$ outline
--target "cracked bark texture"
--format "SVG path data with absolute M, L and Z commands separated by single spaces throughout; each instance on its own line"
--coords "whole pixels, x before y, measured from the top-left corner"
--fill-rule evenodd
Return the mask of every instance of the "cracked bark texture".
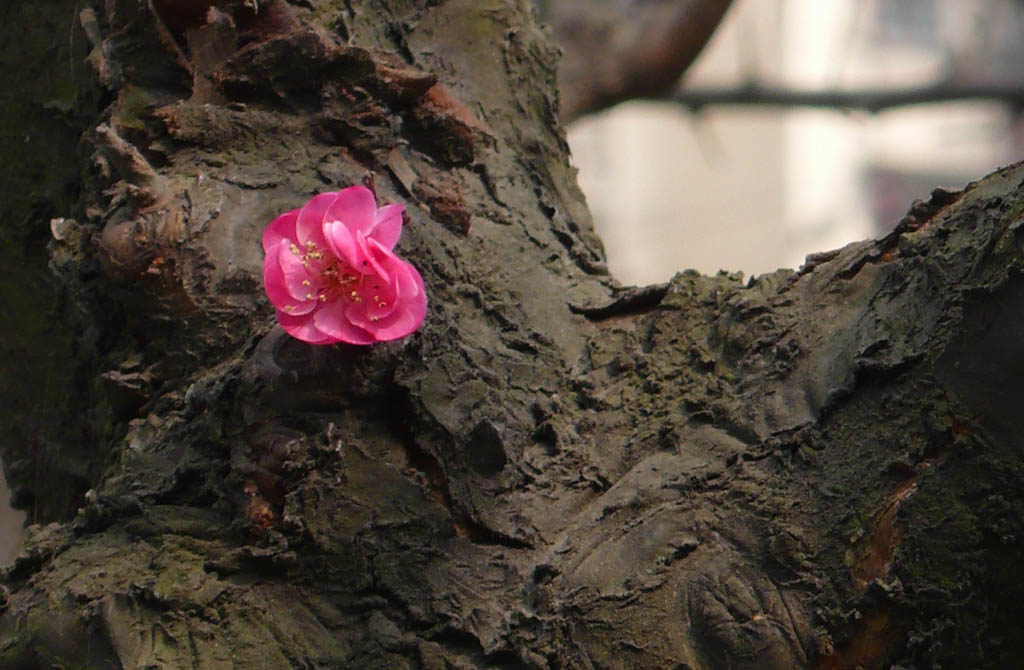
M 3 457 L 15 498 L 31 514 L 25 552 L 3 572 L 0 666 L 7 668 L 403 668 L 442 669 L 1011 667 L 1024 651 L 1017 629 L 1024 595 L 1017 573 L 1024 540 L 1024 444 L 1016 412 L 1022 364 L 1024 166 L 1012 166 L 958 191 L 936 190 L 883 239 L 813 256 L 802 269 L 751 278 L 683 272 L 664 285 L 623 288 L 609 276 L 557 122 L 556 53 L 525 2 L 482 1 L 53 1 L 43 21 L 35 4 L 6 9 L 10 96 L 3 133 L 4 252 L 0 282 L 7 318 Z M 322 192 L 372 177 L 381 200 L 405 203 L 410 216 L 398 251 L 420 269 L 431 303 L 422 329 L 406 340 L 367 348 L 307 346 L 282 334 L 262 293 L 260 232 L 272 216 Z M 32 152 L 16 141 L 24 131 L 40 139 Z

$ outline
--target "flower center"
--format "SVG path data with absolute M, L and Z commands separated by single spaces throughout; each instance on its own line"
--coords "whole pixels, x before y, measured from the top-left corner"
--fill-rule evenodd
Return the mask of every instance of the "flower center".
M 314 280 L 304 279 L 301 284 L 309 289 L 305 296 L 306 300 L 317 300 L 322 303 L 340 300 L 351 303 L 364 305 L 371 321 L 378 321 L 382 313 L 386 313 L 389 305 L 385 288 L 376 276 L 364 275 L 333 255 L 325 256 L 314 241 L 306 241 L 305 246 L 305 254 L 298 244 L 292 243 L 289 248 L 292 253 L 301 258 L 303 266 L 309 270 Z
M 347 300 L 356 303 L 362 303 L 362 297 L 360 292 L 363 282 L 363 276 L 357 273 L 340 260 L 321 269 L 320 274 L 322 283 L 318 291 L 319 299 L 323 302 L 330 298 Z

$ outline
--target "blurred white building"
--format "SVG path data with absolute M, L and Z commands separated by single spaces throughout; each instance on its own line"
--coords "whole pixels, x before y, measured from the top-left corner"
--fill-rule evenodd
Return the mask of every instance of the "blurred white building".
M 672 104 L 630 103 L 575 124 L 568 134 L 581 182 L 606 245 L 612 270 L 625 284 L 664 281 L 679 269 L 692 268 L 709 273 L 724 269 L 758 273 L 800 265 L 805 255 L 883 233 L 896 223 L 915 198 L 926 197 L 935 186 L 960 186 L 1022 155 L 1015 114 L 1000 103 L 925 104 L 871 115 L 863 112 L 757 107 L 710 107 L 696 117 Z M 741 85 L 751 79 L 770 87 L 804 89 L 905 89 L 937 84 L 991 83 L 1021 86 L 1024 81 L 1024 5 L 1014 0 L 831 0 L 737 0 L 718 32 L 687 77 L 687 86 Z

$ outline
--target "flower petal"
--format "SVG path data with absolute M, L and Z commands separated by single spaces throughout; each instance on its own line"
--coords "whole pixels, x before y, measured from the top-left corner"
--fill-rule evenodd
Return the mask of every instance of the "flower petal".
M 272 221 L 263 232 L 262 239 L 263 248 L 266 254 L 283 239 L 287 239 L 290 241 L 296 241 L 296 221 L 298 217 L 299 209 L 295 209 L 279 216 Z
M 407 335 L 416 330 L 421 320 L 417 321 L 414 314 L 405 306 L 401 306 L 385 318 L 374 321 L 368 319 L 361 305 L 351 305 L 346 311 L 346 315 L 351 322 L 368 330 L 372 333 L 376 341 L 386 341 L 396 339 Z
M 276 249 L 267 255 L 264 265 L 264 281 L 265 291 L 272 304 L 278 309 L 286 311 L 289 315 L 296 316 L 309 313 L 316 307 L 318 301 L 312 300 L 297 301 L 288 290 L 284 274 L 280 264 L 276 258 Z
M 406 336 L 417 330 L 422 321 L 422 317 L 418 318 L 410 309 L 403 308 L 400 312 L 392 316 L 385 322 L 378 322 L 382 324 L 375 334 L 379 341 L 387 341 L 401 338 Z
M 296 234 L 299 245 L 304 251 L 328 249 L 323 230 L 324 215 L 330 205 L 337 196 L 339 192 L 328 192 L 314 196 L 299 212 L 296 224 Z M 311 249 L 309 247 L 310 243 L 316 246 Z
M 313 315 L 313 321 L 317 329 L 329 335 L 336 341 L 342 341 L 353 344 L 371 344 L 376 340 L 372 334 L 350 322 L 345 314 L 344 303 L 339 301 L 324 306 Z
M 285 288 L 295 301 L 312 300 L 317 293 L 319 282 L 316 276 L 310 273 L 301 257 L 292 251 L 286 244 L 282 243 L 278 248 L 278 260 L 282 273 Z
M 376 274 L 381 277 L 383 281 L 391 283 L 391 275 L 388 269 L 401 262 L 391 250 L 383 246 L 373 238 L 369 239 L 357 233 L 356 239 L 357 245 L 362 253 L 363 258 L 358 269 L 365 274 Z
M 369 189 L 359 185 L 346 188 L 336 193 L 326 212 L 324 221 L 330 222 L 341 221 L 351 232 L 354 236 L 360 231 L 368 235 L 372 230 L 376 221 L 377 212 L 376 201 L 373 194 Z
M 414 266 L 406 262 L 402 261 L 402 268 L 398 274 L 398 285 L 396 291 L 400 299 L 405 300 L 418 299 L 421 297 L 425 308 L 426 300 L 426 295 L 424 283 L 420 275 Z
M 351 304 L 346 311 L 346 316 L 350 322 L 372 333 L 378 341 L 386 341 L 403 337 L 413 332 L 421 325 L 426 313 L 426 295 L 422 280 L 417 271 L 410 264 L 400 261 L 400 265 L 395 272 L 397 293 L 393 310 L 385 314 L 375 312 L 371 303 Z
M 400 204 L 389 204 L 378 209 L 376 215 L 376 222 L 369 236 L 388 250 L 392 250 L 402 231 L 404 206 Z
M 417 329 L 424 319 L 426 314 L 427 301 L 424 283 L 418 271 L 409 263 L 403 262 L 403 272 L 399 273 L 398 294 L 397 301 L 408 309 L 414 320 L 415 324 L 412 330 Z
M 357 303 L 365 310 L 365 317 L 371 321 L 379 320 L 391 314 L 400 304 L 395 286 L 390 283 L 382 281 L 380 277 L 369 275 L 364 278 L 359 290 L 359 295 L 361 302 Z M 364 324 L 360 323 L 361 326 L 366 327 Z M 373 326 L 369 330 L 374 331 Z
M 359 254 L 355 240 L 347 227 L 340 221 L 326 221 L 323 227 L 329 249 L 337 257 L 353 268 L 357 266 Z
M 314 322 L 316 314 L 295 317 L 277 309 L 277 318 L 283 329 L 295 338 L 313 344 L 330 344 L 339 340 L 317 328 Z
M 267 252 L 264 262 L 263 275 L 265 292 L 273 305 L 280 308 L 295 301 L 287 290 L 283 273 L 278 259 L 279 251 L 276 247 Z

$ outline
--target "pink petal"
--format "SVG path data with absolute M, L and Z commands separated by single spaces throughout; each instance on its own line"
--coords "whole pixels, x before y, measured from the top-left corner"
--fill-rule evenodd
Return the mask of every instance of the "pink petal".
M 368 239 L 358 233 L 356 239 L 357 245 L 362 253 L 363 258 L 358 269 L 365 274 L 376 274 L 381 277 L 383 281 L 391 283 L 391 275 L 387 268 L 393 267 L 396 262 L 401 263 L 391 250 L 384 247 L 374 239 Z
M 296 209 L 280 215 L 271 222 L 264 231 L 262 237 L 262 243 L 265 253 L 269 253 L 271 249 L 277 245 L 282 239 L 286 239 L 290 241 L 296 241 L 296 235 L 295 226 L 299 211 L 300 210 Z
M 394 298 L 395 303 L 393 311 L 383 316 L 373 313 L 371 306 L 367 303 L 350 305 L 346 311 L 346 316 L 350 322 L 372 333 L 378 341 L 386 341 L 403 337 L 413 332 L 421 325 L 426 313 L 426 295 L 422 279 L 417 271 L 409 264 L 400 261 L 401 265 L 395 272 L 398 292 Z
M 353 344 L 372 344 L 376 339 L 370 333 L 349 321 L 346 317 L 343 303 L 339 301 L 325 306 L 316 312 L 313 316 L 313 322 L 319 330 L 329 335 L 336 341 L 342 341 Z
M 278 260 L 282 273 L 285 288 L 294 300 L 301 301 L 311 300 L 316 295 L 319 282 L 315 276 L 309 272 L 301 257 L 297 255 L 285 244 L 280 244 L 278 248 Z
M 398 302 L 407 308 L 415 323 L 412 330 L 417 329 L 425 318 L 427 303 L 425 287 L 422 278 L 416 269 L 410 264 L 403 262 L 406 279 L 400 278 L 398 290 Z
M 346 226 L 340 221 L 327 221 L 324 225 L 324 231 L 329 248 L 334 255 L 353 268 L 357 266 L 359 254 L 352 234 Z
M 264 284 L 266 293 L 272 304 L 279 310 L 285 310 L 289 315 L 296 316 L 306 314 L 315 308 L 317 304 L 316 300 L 298 301 L 288 292 L 285 277 L 280 265 L 276 260 L 276 249 L 267 256 L 264 265 Z
M 389 318 L 387 322 L 381 321 L 382 324 L 375 334 L 379 341 L 387 341 L 401 338 L 406 336 L 417 330 L 422 322 L 422 317 L 418 318 L 410 309 L 402 309 L 401 312 Z
M 362 301 L 360 305 L 364 310 L 365 317 L 371 321 L 381 319 L 389 315 L 398 307 L 400 302 L 399 297 L 393 285 L 383 281 L 380 277 L 369 275 L 364 278 L 363 283 L 359 290 L 359 294 Z M 368 327 L 362 323 L 359 323 L 363 328 Z M 369 330 L 375 330 L 370 326 Z
M 396 292 L 401 299 L 409 299 L 422 295 L 425 301 L 425 287 L 422 278 L 416 269 L 411 264 L 398 259 L 401 267 L 395 272 L 396 276 Z
M 403 222 L 402 214 L 404 210 L 404 206 L 400 204 L 390 204 L 377 209 L 376 222 L 369 237 L 375 240 L 388 250 L 392 250 L 401 233 Z
M 281 309 L 287 314 L 295 317 L 299 317 L 308 315 L 321 303 L 316 300 L 308 300 L 310 301 L 297 302 L 289 306 L 290 308 L 286 310 Z
M 272 304 L 279 308 L 294 301 L 292 297 L 285 287 L 285 279 L 278 260 L 279 250 L 274 247 L 273 251 L 269 250 L 264 260 L 263 276 L 265 291 Z
M 360 305 L 351 305 L 346 311 L 346 315 L 350 321 L 370 331 L 373 335 L 376 341 L 387 341 L 403 337 L 415 331 L 421 321 L 416 321 L 415 316 L 407 307 L 403 306 L 393 312 L 387 317 L 374 321 L 369 320 Z
M 314 323 L 315 314 L 296 317 L 290 315 L 278 309 L 277 318 L 283 329 L 297 339 L 313 344 L 330 344 L 339 340 L 318 329 Z
M 296 234 L 299 245 L 303 252 L 308 251 L 307 244 L 311 242 L 316 245 L 315 249 L 324 250 L 328 248 L 323 230 L 324 215 L 330 205 L 337 196 L 339 192 L 328 192 L 314 196 L 299 212 L 296 224 Z
M 364 304 L 349 303 L 345 311 L 345 318 L 351 323 L 371 333 L 375 333 L 377 328 L 377 322 L 372 320 L 368 314 Z
M 376 202 L 373 193 L 368 189 L 362 186 L 351 186 L 336 193 L 334 198 L 327 210 L 324 221 L 328 222 L 341 221 L 355 237 L 358 231 L 368 235 L 373 229 L 377 214 Z

